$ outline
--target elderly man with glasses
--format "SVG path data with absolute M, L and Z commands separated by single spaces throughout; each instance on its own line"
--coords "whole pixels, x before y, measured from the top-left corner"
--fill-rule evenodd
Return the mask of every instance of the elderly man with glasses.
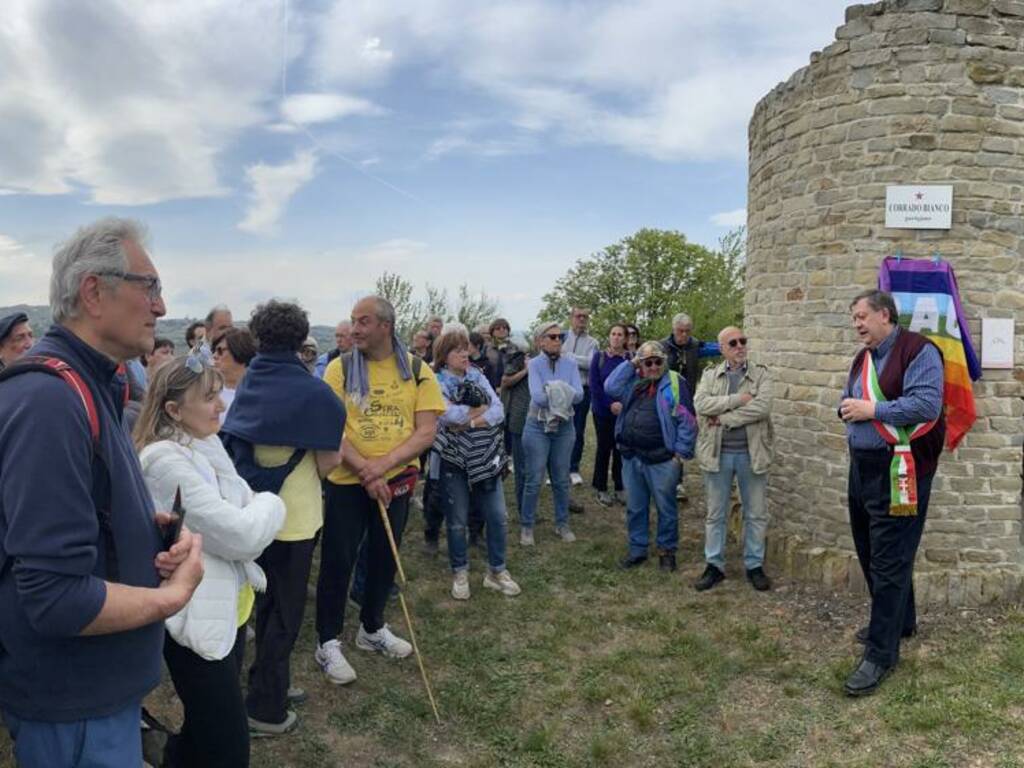
M 768 523 L 766 500 L 767 474 L 773 458 L 773 436 L 770 414 L 772 402 L 772 379 L 765 365 L 747 363 L 748 339 L 739 327 L 725 327 L 717 337 L 725 361 L 704 372 L 694 397 L 701 428 L 696 455 L 704 475 L 707 504 L 705 553 L 706 569 L 694 586 L 699 591 L 709 590 L 724 579 L 726 522 L 734 477 L 739 487 L 744 521 L 744 559 L 747 578 L 756 590 L 765 591 L 771 589 L 771 582 L 763 569 L 765 536 Z
M 649 540 L 649 505 L 653 496 L 658 516 L 656 544 L 659 556 L 659 569 L 675 572 L 678 541 L 678 512 L 675 489 L 682 476 L 682 460 L 693 458 L 697 429 L 690 392 L 683 377 L 667 368 L 665 348 L 657 340 L 642 344 L 633 359 L 622 362 L 608 377 L 604 384 L 605 395 L 622 403 L 615 425 L 615 436 L 623 461 L 623 476 L 627 497 L 627 523 L 629 550 L 620 566 L 627 569 L 641 565 L 647 560 Z

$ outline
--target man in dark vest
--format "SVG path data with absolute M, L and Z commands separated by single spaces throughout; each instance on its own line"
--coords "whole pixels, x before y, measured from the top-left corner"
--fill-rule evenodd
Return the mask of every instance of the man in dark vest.
M 859 697 L 873 692 L 899 660 L 900 640 L 916 634 L 916 615 L 912 579 L 914 560 L 924 526 L 930 492 L 946 429 L 942 414 L 944 379 L 941 351 L 924 336 L 898 327 L 898 312 L 892 295 L 879 291 L 867 291 L 856 296 L 850 306 L 854 327 L 864 348 L 855 357 L 838 412 L 845 424 L 850 455 L 848 493 L 851 527 L 856 550 L 872 598 L 870 624 L 857 632 L 857 639 L 865 644 L 864 656 L 845 683 L 846 694 Z
M 721 354 L 718 343 L 704 342 L 692 337 L 693 322 L 689 315 L 681 312 L 673 317 L 671 334 L 661 342 L 667 354 L 667 368 L 674 370 L 686 380 L 690 392 L 695 392 L 701 376 L 699 360 L 706 357 L 715 357 Z

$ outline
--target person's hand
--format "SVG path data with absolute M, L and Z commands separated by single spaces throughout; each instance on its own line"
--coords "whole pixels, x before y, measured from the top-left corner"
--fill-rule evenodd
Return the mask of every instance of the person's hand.
M 204 572 L 202 557 L 202 537 L 198 534 L 189 534 L 188 541 L 188 550 L 184 558 L 160 584 L 160 588 L 168 590 L 167 616 L 173 615 L 186 605 L 203 578 Z M 183 539 L 185 531 L 183 528 Z M 163 555 L 171 553 L 160 553 Z
M 467 423 L 475 419 L 484 415 L 488 409 L 488 406 L 482 405 L 471 408 L 468 415 Z
M 371 482 L 363 484 L 364 488 L 369 496 L 373 499 L 382 503 L 385 507 L 389 506 L 392 499 L 391 489 L 383 478 L 379 478 Z
M 741 401 L 741 405 L 746 405 L 754 399 L 753 395 L 745 392 L 739 395 Z
M 162 579 L 167 579 L 188 557 L 195 535 L 183 524 L 178 539 L 169 550 L 159 552 L 155 559 L 154 563 Z M 162 529 L 168 526 L 175 520 L 177 516 L 164 512 L 157 512 L 155 518 L 157 525 Z
M 713 427 L 720 426 L 721 423 L 719 417 L 716 415 L 711 416 L 707 417 L 707 425 Z
M 364 486 L 376 480 L 384 477 L 391 468 L 390 460 L 386 457 L 378 457 L 376 458 L 368 459 L 359 471 L 359 477 L 361 482 Z
M 620 414 L 622 409 L 622 404 L 618 401 L 611 403 L 609 408 L 612 414 L 616 416 Z
M 858 422 L 871 420 L 875 418 L 875 404 L 870 401 L 853 398 L 845 398 L 840 405 L 840 414 L 842 419 L 847 422 Z

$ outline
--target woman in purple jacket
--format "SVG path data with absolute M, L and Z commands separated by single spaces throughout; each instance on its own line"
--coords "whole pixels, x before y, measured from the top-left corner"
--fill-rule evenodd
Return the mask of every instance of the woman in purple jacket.
M 625 348 L 626 330 L 625 324 L 615 323 L 609 330 L 607 349 L 592 356 L 589 373 L 589 384 L 591 395 L 591 407 L 597 440 L 592 484 L 597 493 L 597 502 L 606 507 L 611 506 L 614 501 L 624 505 L 621 456 L 615 444 L 614 430 L 616 417 L 621 410 L 621 403 L 609 397 L 604 390 L 604 381 L 617 366 L 632 356 Z M 608 475 L 609 462 L 611 460 L 615 497 L 608 493 Z

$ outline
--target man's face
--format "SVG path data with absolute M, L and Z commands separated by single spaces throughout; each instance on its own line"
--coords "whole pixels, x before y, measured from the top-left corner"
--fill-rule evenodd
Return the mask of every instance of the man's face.
M 214 314 L 209 335 L 211 338 L 215 338 L 225 331 L 233 327 L 233 319 L 230 311 L 221 311 Z
M 720 341 L 721 353 L 730 367 L 739 367 L 745 364 L 747 360 L 747 338 L 741 329 L 732 328 L 724 331 Z
M 580 334 L 588 330 L 590 316 L 588 310 L 574 309 L 572 313 L 572 328 L 575 334 Z
M 895 327 L 889 320 L 889 312 L 885 309 L 873 310 L 866 299 L 861 299 L 852 308 L 852 318 L 854 327 L 858 335 L 859 340 L 869 349 L 877 348 L 881 342 L 885 340 Z
M 434 319 L 429 323 L 428 328 L 429 332 L 434 338 L 438 338 L 441 334 L 443 327 L 443 322 L 438 319 Z
M 352 330 L 350 322 L 341 322 L 336 328 L 335 335 L 336 345 L 338 350 L 343 353 L 349 351 L 352 346 Z
M 95 316 L 97 334 L 117 360 L 124 360 L 153 352 L 156 321 L 167 313 L 160 291 L 138 280 L 117 280 L 109 285 L 102 285 Z M 124 249 L 127 259 L 127 274 L 148 278 L 159 278 L 158 273 L 149 256 L 139 244 L 125 240 Z
M 673 326 L 673 335 L 675 343 L 679 345 L 685 345 L 690 339 L 692 331 L 692 324 L 688 323 L 681 323 Z
M 369 300 L 364 300 L 357 303 L 352 312 L 351 320 L 352 324 L 352 339 L 355 346 L 363 353 L 378 349 L 385 345 L 391 336 L 391 329 L 390 325 L 379 320 L 377 316 L 377 309 L 376 302 Z
M 5 365 L 9 365 L 21 357 L 30 349 L 34 342 L 34 336 L 28 321 L 15 325 L 11 332 L 0 345 L 0 359 Z

